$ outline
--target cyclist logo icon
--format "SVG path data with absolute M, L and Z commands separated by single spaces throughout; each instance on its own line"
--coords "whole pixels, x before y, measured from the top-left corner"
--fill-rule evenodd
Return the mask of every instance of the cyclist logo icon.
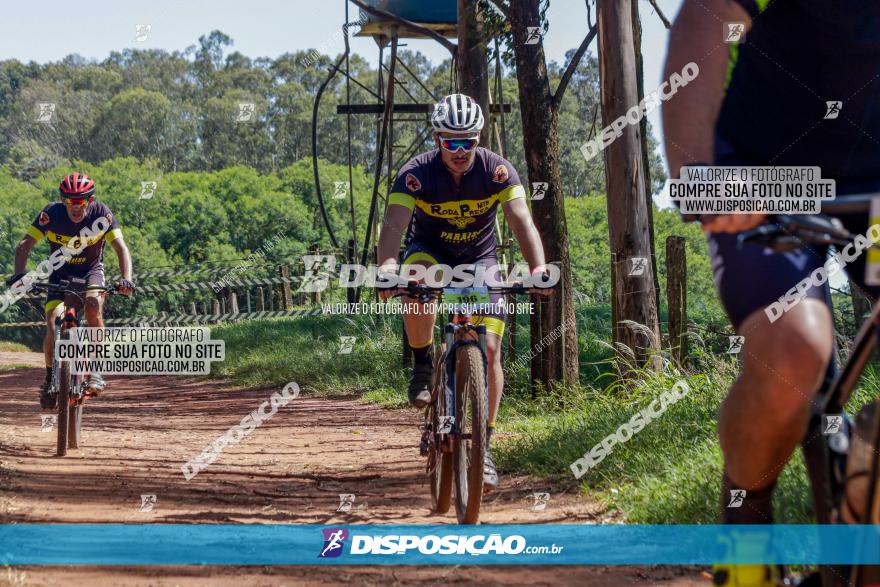
M 357 338 L 353 336 L 340 336 L 340 345 L 339 349 L 338 354 L 351 354 L 353 349 L 354 344 Z
M 331 528 L 322 530 L 324 537 L 323 548 L 318 558 L 335 558 L 342 554 L 344 543 L 347 539 L 349 535 L 347 529 L 337 529 Z
M 729 336 L 729 347 L 726 354 L 739 354 L 741 350 L 744 343 L 745 337 L 740 335 L 736 335 L 732 336 Z
M 139 511 L 144 513 L 148 513 L 152 511 L 157 501 L 157 496 L 154 494 L 141 494 L 141 503 L 139 507 Z
M 842 108 L 842 101 L 826 101 L 826 105 L 827 109 L 825 114 L 824 119 L 836 119 L 839 115 Z
M 151 24 L 135 24 L 135 33 L 134 42 L 145 42 L 148 36 L 151 31 Z
M 140 199 L 152 199 L 153 196 L 157 187 L 157 181 L 141 181 L 141 190 Z
M 348 190 L 348 181 L 334 181 L 334 193 L 331 199 L 343 199 L 347 196 Z
M 303 260 L 305 272 L 301 280 L 300 286 L 297 291 L 301 292 L 314 293 L 324 291 L 329 285 L 330 274 L 335 267 L 335 257 L 331 255 L 304 255 Z
M 442 102 L 436 106 L 432 114 L 432 122 L 439 123 L 445 121 L 449 110 L 448 103 Z
M 823 435 L 834 435 L 840 433 L 843 422 L 843 415 L 823 415 Z
M 527 33 L 528 35 L 525 44 L 528 45 L 536 44 L 542 39 L 542 34 L 541 27 L 527 27 Z
M 533 494 L 534 504 L 533 502 L 532 511 L 541 511 L 545 510 L 547 505 L 549 501 L 549 492 L 537 492 Z
M 647 267 L 647 258 L 643 257 L 635 257 L 630 259 L 630 267 L 629 276 L 643 276 Z
M 355 500 L 355 494 L 339 494 L 340 503 L 336 511 L 339 512 L 347 512 L 351 511 L 353 504 Z
M 440 423 L 438 433 L 443 434 L 447 434 L 451 433 L 453 428 L 454 422 L 454 416 L 441 416 Z
M 746 494 L 746 490 L 740 489 L 731 489 L 730 492 L 730 501 L 727 507 L 730 508 L 737 508 L 741 507 L 744 501 Z
M 549 186 L 549 182 L 532 182 L 532 193 L 531 200 L 535 201 L 544 199 L 546 195 L 547 190 Z
M 745 33 L 745 24 L 741 22 L 726 22 L 725 24 L 726 32 L 724 42 L 727 43 L 739 43 L 742 39 Z
M 41 414 L 41 432 L 51 432 L 57 422 L 57 414 Z
M 238 122 L 248 122 L 252 121 L 255 113 L 255 103 L 238 103 L 238 112 L 235 121 Z
M 37 122 L 44 123 L 50 123 L 54 114 L 56 110 L 56 103 L 38 103 L 38 109 Z

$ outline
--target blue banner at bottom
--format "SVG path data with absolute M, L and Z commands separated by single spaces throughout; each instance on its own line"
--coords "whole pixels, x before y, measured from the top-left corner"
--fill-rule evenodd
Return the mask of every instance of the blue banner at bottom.
M 555 565 L 732 564 L 880 564 L 880 525 L 843 526 L 791 525 L 761 526 L 690 525 L 343 525 L 337 526 L 289 525 L 71 524 L 0 524 L 0 564 L 13 565 L 131 565 L 180 564 L 293 565 L 336 564 L 359 565 L 428 564 Z

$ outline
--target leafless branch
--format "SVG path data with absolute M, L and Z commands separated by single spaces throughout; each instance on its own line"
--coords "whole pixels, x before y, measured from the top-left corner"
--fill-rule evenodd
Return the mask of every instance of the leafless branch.
M 354 4 L 366 12 L 375 16 L 388 20 L 394 21 L 413 31 L 423 34 L 435 40 L 445 47 L 454 56 L 457 50 L 457 46 L 435 31 L 431 29 L 402 18 L 384 10 L 370 6 L 361 0 L 349 0 Z
M 666 28 L 669 29 L 671 28 L 671 23 L 665 16 L 660 9 L 658 5 L 656 0 L 648 0 L 653 7 Z
M 553 97 L 554 104 L 558 107 L 562 100 L 564 93 L 571 78 L 578 66 L 589 45 L 597 33 L 597 27 L 593 25 L 573 56 L 568 66 L 563 74 Z
M 503 0 L 488 0 L 491 4 L 495 6 L 509 21 L 510 18 L 510 10 L 509 5 L 505 4 Z

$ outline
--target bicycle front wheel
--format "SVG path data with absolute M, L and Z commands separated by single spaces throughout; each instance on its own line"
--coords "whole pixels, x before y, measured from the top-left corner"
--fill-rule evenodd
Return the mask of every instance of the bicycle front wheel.
M 443 450 L 444 446 L 440 444 L 438 432 L 444 424 L 444 417 L 449 415 L 446 403 L 445 382 L 445 342 L 440 347 L 435 359 L 434 379 L 432 389 L 434 400 L 430 408 L 430 424 L 432 428 L 433 437 L 429 457 L 428 467 L 430 472 L 430 478 L 433 510 L 437 513 L 443 514 L 447 512 L 451 506 L 453 469 L 452 454 Z
M 57 400 L 58 404 L 57 425 L 57 443 L 56 456 L 62 457 L 67 455 L 69 427 L 71 415 L 70 404 L 70 398 L 72 383 L 72 379 L 70 373 L 70 361 L 60 361 L 58 372 L 58 395 Z
M 478 522 L 482 500 L 483 488 L 483 469 L 487 420 L 487 407 L 485 367 L 480 349 L 476 345 L 468 344 L 459 347 L 456 352 L 455 392 L 456 396 L 455 423 L 458 431 L 455 437 L 454 456 L 457 519 L 460 524 L 474 524 Z

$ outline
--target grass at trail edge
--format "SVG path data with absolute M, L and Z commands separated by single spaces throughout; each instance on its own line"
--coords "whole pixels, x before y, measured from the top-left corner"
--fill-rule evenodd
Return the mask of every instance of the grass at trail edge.
M 528 387 L 528 363 L 518 368 L 505 367 L 506 390 L 493 447 L 501 471 L 525 473 L 548 479 L 559 489 L 576 486 L 591 493 L 630 523 L 717 523 L 722 460 L 716 434 L 717 410 L 738 369 L 735 357 L 699 342 L 692 351 L 694 370 L 706 375 L 681 374 L 669 368 L 661 375 L 646 373 L 639 387 L 626 391 L 611 384 L 611 351 L 608 345 L 610 319 L 608 307 L 578 308 L 581 384 L 572 388 L 544 390 L 534 400 Z M 211 338 L 226 340 L 226 361 L 212 365 L 212 376 L 228 378 L 241 385 L 282 385 L 295 380 L 305 392 L 323 395 L 360 395 L 363 399 L 391 408 L 405 408 L 408 371 L 401 362 L 401 320 L 393 316 L 313 316 L 294 319 L 263 320 L 214 327 Z M 614 446 L 610 454 L 578 480 L 569 465 L 683 378 L 690 391 L 626 442 Z M 784 470 L 775 493 L 776 522 L 781 523 L 810 523 L 811 511 L 804 465 L 798 450 Z M 870 369 L 864 376 L 859 396 L 851 405 L 862 405 L 879 390 L 877 371 Z M 519 337 L 519 357 L 527 351 L 528 331 L 524 320 Z M 350 354 L 341 353 L 340 336 L 356 337 Z

